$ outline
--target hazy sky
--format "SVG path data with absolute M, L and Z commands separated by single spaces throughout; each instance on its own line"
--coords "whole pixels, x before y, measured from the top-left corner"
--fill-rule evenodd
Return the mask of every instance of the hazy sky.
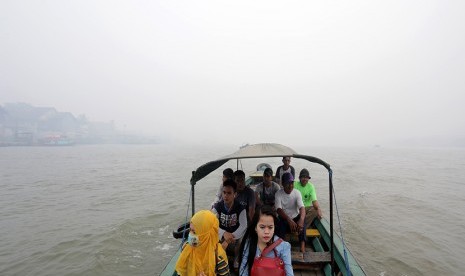
M 0 103 L 23 102 L 36 106 L 54 107 L 60 111 L 69 111 L 75 115 L 84 114 L 92 121 L 114 121 L 119 129 L 166 136 L 183 141 L 234 143 L 278 142 L 288 145 L 365 145 L 382 144 L 414 137 L 465 136 L 465 1 L 411 1 L 153 1 L 62 1 L 35 1 L 1 0 L 0 5 Z

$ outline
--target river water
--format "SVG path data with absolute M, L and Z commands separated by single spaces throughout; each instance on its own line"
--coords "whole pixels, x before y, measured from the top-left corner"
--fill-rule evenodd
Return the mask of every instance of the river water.
M 171 236 L 172 230 L 185 220 L 189 196 L 189 180 L 192 171 L 202 164 L 235 151 L 236 147 L 155 145 L 102 145 L 96 146 L 48 147 L 0 147 L 0 275 L 158 275 L 179 245 Z M 349 248 L 369 275 L 464 275 L 465 229 L 465 148 L 379 148 L 294 148 L 299 152 L 321 158 L 330 164 L 334 172 L 334 185 L 344 237 Z M 325 214 L 329 218 L 327 174 L 321 166 L 294 159 L 290 162 L 298 171 L 304 167 L 309 169 Z M 227 166 L 235 168 L 237 164 L 231 161 L 196 185 L 196 209 L 207 208 L 211 202 L 221 179 L 221 170 Z M 275 168 L 282 163 L 279 158 L 262 160 L 245 160 L 239 165 L 246 172 L 253 171 L 258 162 L 267 161 Z

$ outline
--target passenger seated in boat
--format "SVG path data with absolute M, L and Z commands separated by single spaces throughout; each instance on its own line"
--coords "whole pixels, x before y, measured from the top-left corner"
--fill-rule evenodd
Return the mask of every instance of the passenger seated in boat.
M 212 204 L 211 203 L 212 209 L 214 205 L 222 199 L 222 195 L 223 183 L 228 179 L 234 179 L 234 172 L 231 168 L 227 168 L 223 170 L 222 181 L 221 185 L 219 187 L 214 200 Z
M 294 182 L 294 188 L 299 191 L 300 191 L 305 208 L 305 214 L 306 212 L 305 221 L 305 229 L 311 224 L 315 217 L 322 218 L 322 211 L 319 205 L 314 185 L 308 180 L 311 179 L 308 170 L 304 168 L 300 171 L 299 176 L 299 181 Z
M 282 160 L 283 164 L 284 165 L 279 166 L 276 171 L 275 180 L 278 184 L 282 186 L 282 178 L 283 174 L 287 172 L 292 174 L 292 175 L 295 179 L 295 171 L 294 167 L 290 165 L 291 159 L 291 157 L 289 156 L 284 156 Z
M 184 245 L 175 267 L 177 273 L 182 276 L 199 275 L 230 275 L 227 256 L 225 251 L 218 242 L 218 235 L 219 223 L 217 217 L 210 210 L 200 210 L 192 218 L 190 222 L 190 230 L 188 240 Z
M 305 209 L 300 192 L 294 189 L 294 179 L 291 173 L 285 173 L 282 178 L 283 182 L 283 189 L 279 190 L 275 195 L 275 207 L 279 216 L 277 235 L 284 239 L 287 232 L 297 233 L 301 248 L 301 252 L 305 253 L 305 233 L 304 229 Z
M 249 226 L 241 244 L 240 257 L 241 262 L 240 263 L 239 275 L 244 276 L 253 275 L 254 265 L 256 270 L 257 263 L 254 262 L 255 258 L 260 256 L 265 249 L 270 247 L 281 238 L 276 235 L 277 215 L 270 205 L 263 205 L 262 207 L 258 208 L 250 225 Z M 294 275 L 293 272 L 291 256 L 291 246 L 288 242 L 280 240 L 282 241 L 275 247 L 273 251 L 265 250 L 270 252 L 262 257 L 271 258 L 278 257 L 282 262 L 286 276 Z M 276 270 L 280 268 L 272 268 Z
M 279 184 L 273 181 L 273 172 L 271 168 L 265 168 L 263 175 L 263 182 L 259 183 L 255 188 L 256 202 L 256 206 L 259 207 L 265 205 L 270 206 L 274 208 L 275 204 L 275 194 L 280 188 Z
M 218 232 L 220 241 L 224 249 L 230 252 L 234 252 L 234 267 L 237 268 L 238 264 L 239 249 L 241 240 L 247 228 L 247 217 L 245 208 L 235 198 L 237 194 L 236 191 L 237 185 L 233 180 L 227 179 L 223 184 L 223 199 L 214 205 L 212 212 L 217 215 L 219 222 L 219 232 Z
M 246 208 L 248 222 L 250 222 L 251 221 L 255 211 L 255 194 L 253 190 L 245 185 L 245 174 L 242 170 L 238 170 L 234 172 L 234 181 L 236 182 L 237 186 L 237 193 L 236 198 L 239 202 L 240 204 Z

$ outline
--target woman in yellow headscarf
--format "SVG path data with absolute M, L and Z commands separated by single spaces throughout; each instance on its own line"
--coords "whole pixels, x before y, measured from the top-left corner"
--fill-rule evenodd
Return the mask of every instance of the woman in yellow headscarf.
M 219 242 L 219 237 L 218 233 L 219 223 L 217 218 L 210 210 L 200 210 L 192 218 L 190 222 L 190 230 L 188 240 L 184 246 L 180 256 L 176 264 L 176 270 L 179 275 L 184 276 L 200 276 L 229 275 L 229 270 L 226 253 Z

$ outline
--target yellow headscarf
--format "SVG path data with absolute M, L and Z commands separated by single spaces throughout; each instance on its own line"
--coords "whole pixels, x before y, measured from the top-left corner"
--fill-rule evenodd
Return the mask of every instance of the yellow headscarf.
M 210 210 L 200 210 L 192 218 L 190 222 L 194 226 L 196 234 L 199 240 L 199 246 L 194 247 L 189 244 L 186 244 L 182 251 L 180 256 L 176 264 L 176 270 L 179 275 L 198 276 L 202 271 L 206 276 L 215 275 L 215 268 L 217 262 L 215 258 L 215 250 L 218 249 L 218 257 L 221 256 L 227 262 L 226 253 L 220 244 L 218 244 L 219 238 L 218 234 L 219 222 L 216 216 Z

